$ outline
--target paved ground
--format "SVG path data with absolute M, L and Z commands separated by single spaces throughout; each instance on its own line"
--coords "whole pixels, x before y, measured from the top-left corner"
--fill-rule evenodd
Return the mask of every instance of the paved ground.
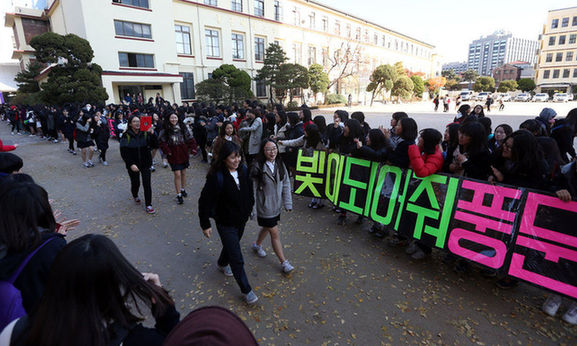
M 401 249 L 389 249 L 383 241 L 375 239 L 357 225 L 336 226 L 336 217 L 327 208 L 314 212 L 307 208 L 308 200 L 297 195 L 293 214 L 283 214 L 280 227 L 287 256 L 297 268 L 290 276 L 283 276 L 268 243 L 269 256 L 262 260 L 245 250 L 246 269 L 251 283 L 260 299 L 257 307 L 247 307 L 240 300 L 240 293 L 233 279 L 222 277 L 215 264 L 220 248 L 218 237 L 208 241 L 202 235 L 197 218 L 197 200 L 208 167 L 193 159 L 190 171 L 189 198 L 180 206 L 175 203 L 170 170 L 160 168 L 153 175 L 154 216 L 148 215 L 131 201 L 128 179 L 115 142 L 111 141 L 108 167 L 98 165 L 90 170 L 81 167 L 80 157 L 66 153 L 66 145 L 41 142 L 34 138 L 10 135 L 5 123 L 0 123 L 0 137 L 8 144 L 16 142 L 22 144 L 15 152 L 25 160 L 24 171 L 30 174 L 47 189 L 57 208 L 63 210 L 67 217 L 82 219 L 81 227 L 68 237 L 73 238 L 86 233 L 100 233 L 111 237 L 126 255 L 140 270 L 157 272 L 166 287 L 170 289 L 180 311 L 184 314 L 197 307 L 208 305 L 221 305 L 234 311 L 246 322 L 261 344 L 291 345 L 352 344 L 369 345 L 386 344 L 577 344 L 577 331 L 557 318 L 548 317 L 539 310 L 546 293 L 534 287 L 523 285 L 512 291 L 497 290 L 493 281 L 481 277 L 477 271 L 461 277 L 442 263 L 440 253 L 423 262 L 412 261 Z M 429 114 L 410 111 L 422 126 L 442 128 L 452 116 L 445 114 Z M 393 109 L 378 109 L 376 113 L 367 113 L 370 125 L 388 124 Z M 259 231 L 255 222 L 249 222 L 242 244 L 246 250 Z M 502 118 L 519 122 L 524 118 L 511 115 Z

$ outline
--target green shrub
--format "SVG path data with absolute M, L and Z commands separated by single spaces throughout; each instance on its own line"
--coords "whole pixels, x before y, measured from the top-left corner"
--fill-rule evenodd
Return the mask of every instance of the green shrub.
M 299 103 L 296 101 L 290 101 L 292 102 L 288 102 L 287 107 L 289 109 L 294 109 L 299 108 Z
M 326 104 L 346 104 L 347 102 L 347 98 L 346 100 L 345 96 L 337 94 L 328 94 L 325 101 Z

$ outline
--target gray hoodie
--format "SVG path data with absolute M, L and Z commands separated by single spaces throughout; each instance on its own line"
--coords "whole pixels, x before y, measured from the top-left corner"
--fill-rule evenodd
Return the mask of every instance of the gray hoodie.
M 288 210 L 292 210 L 292 199 L 290 179 L 288 172 L 284 164 L 275 164 L 275 172 L 272 172 L 266 163 L 261 166 L 258 162 L 251 167 L 251 177 L 253 177 L 253 185 L 255 192 L 255 205 L 257 217 L 264 218 L 272 218 L 280 215 L 282 207 Z M 281 182 L 279 168 L 284 170 L 284 178 Z M 261 170 L 264 170 L 263 174 L 262 181 L 259 178 Z

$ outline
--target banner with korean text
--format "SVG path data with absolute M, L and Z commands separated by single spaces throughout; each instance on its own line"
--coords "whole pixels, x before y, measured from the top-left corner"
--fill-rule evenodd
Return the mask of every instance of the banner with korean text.
M 395 231 L 400 235 L 448 252 L 477 264 L 494 270 L 501 275 L 507 275 L 573 298 L 577 298 L 577 202 L 563 202 L 550 194 L 529 189 L 500 185 L 442 174 L 436 174 L 420 179 L 412 171 L 367 160 L 315 150 L 310 157 L 300 150 L 298 156 L 294 190 L 296 194 L 327 199 L 340 208 L 366 217 Z

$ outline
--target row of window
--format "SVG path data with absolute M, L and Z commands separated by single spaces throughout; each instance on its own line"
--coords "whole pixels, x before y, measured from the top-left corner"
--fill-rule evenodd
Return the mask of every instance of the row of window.
M 575 57 L 574 52 L 570 51 L 571 52 L 567 52 L 564 54 L 563 52 L 559 52 L 555 53 L 555 62 L 559 62 L 563 61 L 563 56 L 565 55 L 565 59 L 564 61 L 569 62 L 573 61 L 574 55 Z M 545 62 L 553 62 L 553 58 L 554 54 L 549 52 L 546 56 Z
M 552 46 L 556 44 L 556 41 L 558 45 L 562 45 L 566 44 L 567 35 L 561 35 L 559 36 L 558 37 L 558 42 L 557 40 L 557 36 L 550 36 L 549 39 L 548 46 Z M 571 34 L 570 36 L 569 34 L 569 39 L 568 44 L 573 44 L 577 42 L 577 34 Z
M 194 77 L 194 73 L 185 72 L 181 72 L 182 78 L 183 76 L 183 81 L 180 85 L 180 89 L 181 95 L 182 100 L 191 100 L 195 99 Z M 266 87 L 265 83 L 261 81 L 256 81 L 256 97 L 266 97 Z M 211 78 L 211 74 L 209 72 L 209 78 Z
M 149 1 L 147 0 L 112 0 L 113 3 L 118 3 L 126 5 L 132 6 L 149 9 Z
M 264 0 L 253 0 L 254 4 L 254 10 L 253 14 L 256 16 L 260 16 L 263 17 L 265 12 L 264 11 Z M 242 0 L 231 0 L 231 10 L 238 12 L 243 12 L 243 4 Z M 218 0 L 204 0 L 204 4 L 212 6 L 218 6 Z M 275 13 L 278 4 L 280 8 L 279 1 L 275 1 Z
M 561 27 L 568 27 L 569 25 L 570 17 L 563 17 L 561 21 Z M 551 25 L 551 29 L 557 29 L 559 26 L 559 19 L 553 19 Z M 572 26 L 577 26 L 577 16 L 573 16 L 572 19 Z
M 559 69 L 555 69 L 551 70 L 544 70 L 543 75 L 543 79 L 548 79 L 553 78 L 551 79 L 566 78 L 570 78 L 571 73 L 571 69 L 563 69 L 562 72 L 562 77 L 560 77 L 561 75 L 561 70 Z M 577 78 L 577 68 L 573 70 L 572 78 Z M 552 70 L 552 75 L 551 73 Z
M 208 28 L 205 30 L 206 56 L 209 57 L 220 58 L 221 54 L 220 31 L 216 29 Z M 245 53 L 244 34 L 240 33 L 231 33 L 232 45 L 232 59 L 245 59 Z M 265 53 L 265 37 L 254 37 L 254 43 L 255 61 L 263 61 Z M 190 45 L 190 34 L 186 39 L 188 40 L 188 44 Z M 189 53 L 185 53 L 178 51 L 179 54 L 191 54 Z

